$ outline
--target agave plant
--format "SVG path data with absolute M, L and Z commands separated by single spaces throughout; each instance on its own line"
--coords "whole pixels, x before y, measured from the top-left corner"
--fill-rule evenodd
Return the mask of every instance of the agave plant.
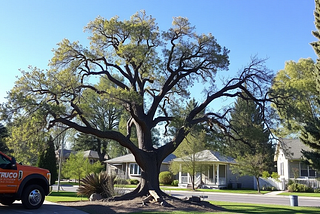
M 96 193 L 100 194 L 103 198 L 108 198 L 113 196 L 114 194 L 114 184 L 115 176 L 111 175 L 109 175 L 105 172 L 101 172 L 99 173 L 93 173 L 88 175 L 82 179 L 80 181 L 80 185 L 77 191 L 79 195 L 83 195 L 88 197 L 88 198 L 92 195 L 90 194 Z

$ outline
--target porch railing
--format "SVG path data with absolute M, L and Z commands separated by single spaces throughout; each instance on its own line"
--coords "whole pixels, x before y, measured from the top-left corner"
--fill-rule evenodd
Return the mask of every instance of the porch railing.
M 297 178 L 296 181 L 297 183 L 304 184 L 309 187 L 313 188 L 314 189 L 320 188 L 320 181 L 316 179 L 305 179 Z

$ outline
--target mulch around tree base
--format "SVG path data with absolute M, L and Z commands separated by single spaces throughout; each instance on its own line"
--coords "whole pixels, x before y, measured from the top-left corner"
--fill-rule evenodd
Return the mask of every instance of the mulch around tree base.
M 124 213 L 145 212 L 149 211 L 156 212 L 156 211 L 161 212 L 184 211 L 193 212 L 191 211 L 206 212 L 216 212 L 227 211 L 220 207 L 213 205 L 206 201 L 195 202 L 191 202 L 177 199 L 173 199 L 171 198 L 166 200 L 167 206 L 162 206 L 157 202 L 150 202 L 143 206 L 142 198 L 136 198 L 132 200 L 120 201 L 110 201 L 106 202 L 102 201 L 96 201 L 90 202 L 92 201 L 74 202 L 60 202 L 65 206 L 69 206 L 81 210 L 90 214 L 105 214 Z

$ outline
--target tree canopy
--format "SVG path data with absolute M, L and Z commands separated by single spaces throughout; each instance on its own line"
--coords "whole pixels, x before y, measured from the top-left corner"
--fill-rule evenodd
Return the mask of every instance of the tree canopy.
M 305 158 L 307 163 L 317 170 L 320 170 L 320 134 L 319 136 L 320 130 L 320 120 L 319 116 L 320 116 L 319 112 L 316 113 L 312 119 L 307 119 L 304 124 L 300 138 L 303 142 L 311 148 L 311 151 L 304 151 L 302 152 Z M 314 50 L 318 57 L 313 71 L 315 83 L 315 86 L 317 90 L 316 101 L 319 105 L 320 101 L 320 44 L 320 2 L 317 0 L 315 2 L 315 9 L 314 13 L 315 19 L 315 26 L 317 30 L 312 32 L 318 41 L 311 43 Z M 320 109 L 318 105 L 318 110 Z
M 155 190 L 159 195 L 163 194 L 159 187 L 158 177 L 162 160 L 176 149 L 194 125 L 204 123 L 212 127 L 217 127 L 224 132 L 228 131 L 226 120 L 228 108 L 221 112 L 205 111 L 207 107 L 213 100 L 229 97 L 243 97 L 243 93 L 263 108 L 269 100 L 265 93 L 273 74 L 264 65 L 264 60 L 254 59 L 234 78 L 227 80 L 220 89 L 216 89 L 215 80 L 216 72 L 228 69 L 229 61 L 228 55 L 229 50 L 219 45 L 212 34 L 197 34 L 187 18 L 177 17 L 173 18 L 172 27 L 166 31 L 161 31 L 152 17 L 142 11 L 135 14 L 128 20 L 121 21 L 118 17 L 114 17 L 109 20 L 99 17 L 89 23 L 84 29 L 90 33 L 90 47 L 84 47 L 78 42 L 72 42 L 64 38 L 53 51 L 54 55 L 49 64 L 51 69 L 45 71 L 35 67 L 30 67 L 28 71 L 22 71 L 22 77 L 17 80 L 15 86 L 9 93 L 8 101 L 1 109 L 4 116 L 8 119 L 14 117 L 14 113 L 33 114 L 39 111 L 49 124 L 49 128 L 59 124 L 63 124 L 80 132 L 115 141 L 132 152 L 142 170 L 141 175 L 142 179 L 136 190 L 125 196 L 129 198 L 145 194 L 150 188 Z M 86 94 L 88 90 L 96 94 L 100 99 L 119 104 L 128 112 L 127 129 L 125 134 L 115 130 L 103 130 L 90 120 L 90 115 L 94 109 L 87 109 Z M 182 105 L 182 100 L 190 98 L 190 89 L 197 81 L 201 81 L 207 94 L 204 100 L 195 107 L 185 116 L 174 115 L 172 111 L 173 107 Z M 163 125 L 166 133 L 166 128 L 171 122 L 179 120 L 181 124 L 161 145 L 156 148 L 153 141 L 152 132 L 158 125 Z M 106 79 L 111 83 L 109 87 L 96 87 L 95 82 L 95 77 Z M 130 137 L 135 129 L 137 140 L 137 146 Z
M 5 139 L 8 135 L 8 132 L 6 127 L 0 123 L 0 151 L 5 153 L 9 152 L 9 150 L 6 144 Z
M 276 135 L 283 137 L 292 134 L 299 134 L 299 133 L 306 121 L 313 120 L 315 116 L 319 114 L 320 112 L 319 104 L 317 100 L 318 95 L 316 83 L 316 79 L 314 73 L 315 66 L 314 61 L 310 58 L 306 59 L 301 59 L 297 62 L 289 61 L 285 63 L 285 68 L 277 73 L 274 79 L 271 92 L 274 96 L 275 94 L 279 97 L 277 104 L 272 106 L 276 109 L 281 121 L 281 129 L 280 127 Z
M 231 168 L 234 173 L 238 173 L 241 175 L 247 175 L 256 177 L 258 191 L 260 192 L 259 176 L 261 177 L 263 171 L 272 171 L 274 164 L 273 160 L 274 150 L 271 139 L 271 134 L 263 117 L 263 110 L 251 100 L 237 98 L 234 108 L 231 112 L 231 120 L 230 122 L 232 127 L 230 140 L 227 144 L 228 148 L 226 148 L 227 154 L 234 158 L 235 158 L 237 164 L 231 166 Z

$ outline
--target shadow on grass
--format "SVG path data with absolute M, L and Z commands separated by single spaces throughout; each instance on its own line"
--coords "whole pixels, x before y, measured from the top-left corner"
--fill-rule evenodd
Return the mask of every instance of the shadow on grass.
M 248 214 L 254 213 L 273 214 L 275 213 L 280 214 L 296 214 L 300 213 L 307 214 L 318 214 L 320 213 L 320 209 L 319 208 L 307 207 L 282 207 L 278 206 L 274 207 L 268 206 L 269 207 L 257 205 L 244 205 L 238 204 L 240 205 L 222 205 L 226 210 L 227 212 L 232 213 L 250 213 Z

